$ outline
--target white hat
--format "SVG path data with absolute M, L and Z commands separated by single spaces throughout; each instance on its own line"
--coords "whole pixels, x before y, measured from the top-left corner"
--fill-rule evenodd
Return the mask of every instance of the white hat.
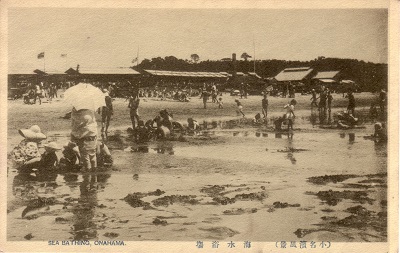
M 38 125 L 34 125 L 27 129 L 21 129 L 17 131 L 21 134 L 19 135 L 23 136 L 26 139 L 35 139 L 42 140 L 47 138 L 41 131 L 40 127 Z

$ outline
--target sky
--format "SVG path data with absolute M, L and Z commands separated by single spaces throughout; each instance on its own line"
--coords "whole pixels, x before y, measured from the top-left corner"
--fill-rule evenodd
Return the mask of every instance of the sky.
M 385 9 L 260 9 L 99 9 L 77 8 L 73 9 L 61 8 L 11 8 L 8 13 L 8 51 L 9 70 L 22 70 L 43 69 L 45 64 L 47 70 L 65 70 L 78 64 L 81 68 L 98 69 L 133 66 L 132 61 L 139 54 L 139 60 L 146 58 L 173 56 L 183 59 L 190 59 L 190 54 L 197 53 L 201 60 L 216 60 L 229 57 L 235 52 L 239 57 L 244 52 L 258 59 L 303 60 L 312 60 L 320 56 L 357 59 L 377 63 L 388 63 L 388 15 Z M 45 51 L 45 59 L 37 59 L 37 55 Z M 67 54 L 63 59 L 60 54 Z

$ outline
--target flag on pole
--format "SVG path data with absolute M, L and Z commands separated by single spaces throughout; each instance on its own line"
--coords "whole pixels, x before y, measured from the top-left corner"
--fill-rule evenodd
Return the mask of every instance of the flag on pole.
M 138 57 L 137 57 L 133 59 L 132 62 L 133 63 L 137 62 L 138 61 Z
M 65 58 L 66 56 L 67 58 L 67 54 L 61 54 L 61 57 Z
M 40 52 L 42 53 L 38 54 L 37 58 L 39 59 L 44 58 L 44 52 Z

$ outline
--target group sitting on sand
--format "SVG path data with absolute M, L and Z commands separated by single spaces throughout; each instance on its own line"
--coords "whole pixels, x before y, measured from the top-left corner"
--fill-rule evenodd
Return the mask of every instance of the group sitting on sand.
M 18 131 L 24 139 L 12 150 L 11 157 L 14 164 L 19 173 L 35 173 L 63 171 L 77 171 L 85 169 L 82 158 L 83 151 L 79 148 L 77 144 L 71 141 L 62 148 L 60 148 L 58 143 L 54 142 L 46 142 L 47 136 L 41 132 L 40 126 L 34 125 L 27 129 L 21 129 Z M 107 147 L 103 142 L 98 142 L 96 148 L 95 152 L 97 164 L 95 165 L 102 166 L 112 165 L 113 161 L 111 154 Z M 63 149 L 61 158 L 59 158 L 56 152 L 61 150 Z

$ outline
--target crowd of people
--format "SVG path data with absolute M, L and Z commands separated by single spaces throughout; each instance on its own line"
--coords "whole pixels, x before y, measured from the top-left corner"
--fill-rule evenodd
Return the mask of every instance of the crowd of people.
M 101 88 L 104 95 L 104 105 L 96 110 L 90 109 L 77 109 L 73 107 L 70 113 L 72 125 L 70 141 L 62 148 L 55 142 L 43 143 L 47 137 L 40 131 L 40 127 L 35 125 L 28 129 L 20 129 L 19 133 L 24 138 L 18 146 L 13 149 L 12 156 L 20 172 L 27 173 L 34 171 L 44 171 L 56 167 L 63 169 L 73 169 L 80 168 L 85 171 L 91 170 L 103 165 L 111 165 L 113 161 L 109 150 L 104 141 L 104 136 L 107 136 L 114 111 L 112 94 L 115 94 L 116 84 L 101 85 L 97 83 L 93 85 Z M 157 86 L 153 89 L 144 89 L 133 86 L 127 99 L 130 118 L 132 126 L 129 130 L 137 143 L 141 143 L 156 139 L 164 139 L 173 136 L 175 132 L 195 132 L 201 129 L 200 125 L 194 118 L 187 118 L 187 127 L 174 120 L 173 114 L 165 109 L 160 111 L 155 117 L 146 121 L 138 114 L 142 99 L 153 97 L 163 100 L 168 98 L 184 101 L 189 100 L 193 96 L 198 96 L 203 102 L 205 110 L 209 101 L 217 105 L 218 109 L 223 109 L 222 92 L 218 89 L 219 85 L 215 83 L 204 83 L 198 90 L 188 87 L 169 89 Z M 333 97 L 329 89 L 321 86 L 317 93 L 316 89 L 311 89 L 311 110 L 318 108 L 321 125 L 325 121 L 327 113 L 331 115 Z M 337 127 L 346 129 L 356 125 L 359 121 L 355 116 L 356 100 L 353 93 L 350 89 L 347 94 L 348 102 L 347 110 L 337 115 Z M 275 119 L 273 124 L 276 131 L 282 131 L 283 125 L 287 125 L 287 130 L 293 130 L 296 101 L 293 94 L 289 91 L 290 102 L 281 108 L 286 111 L 282 116 Z M 34 103 L 44 97 L 50 100 L 58 95 L 56 90 L 61 87 L 51 83 L 47 85 L 41 83 L 29 88 Z M 372 118 L 384 114 L 387 101 L 386 90 L 381 90 L 378 100 L 371 105 L 370 112 Z M 254 118 L 255 123 L 268 122 L 269 97 L 270 91 L 265 90 L 261 102 L 261 113 L 257 113 Z M 374 136 L 381 139 L 386 139 L 386 127 L 384 123 L 376 122 Z M 237 116 L 245 117 L 243 99 L 236 98 L 234 101 L 236 105 Z M 96 112 L 101 115 L 101 139 L 99 138 L 97 130 Z M 246 99 L 247 95 L 246 85 L 242 85 L 241 97 Z M 63 157 L 59 160 L 55 152 L 62 149 Z M 69 88 L 76 83 L 69 83 Z M 375 105 L 379 105 L 379 112 Z M 294 93 L 294 89 L 288 89 Z

